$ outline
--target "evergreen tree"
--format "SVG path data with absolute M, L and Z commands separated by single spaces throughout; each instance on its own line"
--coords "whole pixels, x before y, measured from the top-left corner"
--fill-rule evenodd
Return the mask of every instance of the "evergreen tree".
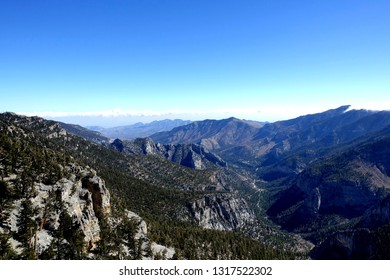
M 6 182 L 2 181 L 0 181 L 0 225 L 1 227 L 4 223 L 9 217 L 9 215 L 12 203 L 11 204 L 10 197 L 10 193 L 9 188 Z
M 16 235 L 16 239 L 21 243 L 20 247 L 23 249 L 22 258 L 29 259 L 36 259 L 35 245 L 34 238 L 37 231 L 37 224 L 34 218 L 36 214 L 30 199 L 24 199 L 21 204 L 21 209 L 19 217 L 17 223 L 18 231 Z
M 66 259 L 69 260 L 81 259 L 85 258 L 84 247 L 85 246 L 84 235 L 80 228 L 80 224 L 72 220 L 72 219 L 66 211 L 62 211 L 59 218 L 59 226 L 55 233 L 53 242 L 51 248 L 56 253 L 54 258 L 64 260 Z
M 113 237 L 115 236 L 112 232 L 111 228 L 106 217 L 102 217 L 99 221 L 100 231 L 100 239 L 97 245 L 96 254 L 97 252 L 98 258 L 105 259 L 109 258 L 109 257 L 113 252 L 112 253 L 113 247 Z
M 16 257 L 16 253 L 12 248 L 11 244 L 9 242 L 9 235 L 5 233 L 0 233 L 0 260 L 7 260 L 12 259 Z

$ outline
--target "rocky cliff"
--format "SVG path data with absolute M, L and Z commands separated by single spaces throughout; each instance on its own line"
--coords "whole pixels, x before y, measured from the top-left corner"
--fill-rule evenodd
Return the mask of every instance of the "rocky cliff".
M 147 224 L 141 217 L 131 211 L 125 210 L 128 221 L 124 223 L 123 219 L 117 218 L 111 215 L 110 195 L 103 180 L 97 176 L 95 171 L 88 167 L 84 168 L 74 164 L 65 167 L 70 173 L 69 178 L 63 178 L 51 186 L 41 183 L 34 183 L 32 191 L 34 195 L 28 199 L 31 204 L 34 215 L 33 219 L 36 224 L 35 234 L 30 237 L 30 242 L 37 257 L 44 255 L 48 251 L 53 249 L 53 245 L 58 237 L 58 232 L 64 227 L 62 217 L 69 217 L 74 231 L 79 231 L 83 237 L 83 251 L 89 254 L 89 258 L 95 258 L 95 252 L 99 252 L 99 248 L 102 235 L 101 220 L 106 218 L 112 230 L 120 228 L 127 237 L 126 232 L 133 232 L 131 237 L 124 243 L 119 245 L 121 249 L 117 256 L 122 259 L 133 258 L 136 250 L 139 258 L 146 259 L 152 259 L 156 256 L 166 259 L 174 256 L 176 250 L 151 242 L 147 235 Z M 10 207 L 11 211 L 8 219 L 0 225 L 0 233 L 17 234 L 21 232 L 20 220 L 24 210 L 22 206 L 24 199 L 14 200 Z M 23 254 L 22 244 L 17 239 L 11 238 L 10 243 L 17 254 Z M 3 179 L 8 183 L 8 187 L 12 187 L 12 180 L 15 176 Z M 130 248 L 129 243 L 138 244 L 136 248 Z M 114 257 L 116 253 L 110 253 Z
M 33 237 L 37 254 L 40 254 L 49 248 L 60 225 L 60 218 L 63 213 L 71 218 L 73 224 L 78 226 L 84 237 L 85 251 L 95 248 L 97 243 L 100 239 L 100 233 L 99 218 L 110 215 L 110 194 L 106 188 L 103 180 L 97 176 L 95 171 L 89 168 L 82 168 L 76 165 L 65 166 L 70 175 L 68 178 L 63 178 L 52 185 L 48 185 L 41 182 L 37 182 L 33 184 L 31 193 L 34 193 L 28 199 L 35 214 L 33 218 L 37 225 L 36 236 Z M 12 232 L 18 233 L 20 229 L 19 221 L 22 214 L 22 209 L 21 205 L 24 198 L 13 201 L 9 218 L 4 224 L 5 228 L 9 227 Z M 12 188 L 14 175 L 3 179 L 8 184 L 8 188 Z M 12 244 L 18 244 L 15 240 Z
M 195 144 L 164 144 L 156 143 L 150 138 L 139 138 L 133 141 L 123 141 L 119 139 L 115 139 L 111 144 L 112 147 L 121 152 L 139 155 L 155 155 L 163 157 L 171 161 L 187 167 L 199 170 L 207 168 L 211 166 L 217 166 L 226 167 L 227 163 L 215 154 L 208 151 L 204 148 Z
M 245 201 L 232 193 L 221 193 L 219 194 L 210 194 L 206 195 L 202 198 L 192 202 L 189 206 L 189 209 L 195 222 L 200 226 L 207 229 L 224 230 L 234 230 L 243 229 L 244 227 L 254 223 L 256 219 L 254 214 Z

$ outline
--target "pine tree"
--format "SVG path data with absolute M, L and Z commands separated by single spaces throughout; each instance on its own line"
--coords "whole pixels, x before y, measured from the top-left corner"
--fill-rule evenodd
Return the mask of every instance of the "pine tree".
M 115 235 L 113 235 L 107 219 L 103 217 L 99 220 L 100 232 L 100 239 L 97 245 L 97 253 L 100 258 L 105 259 L 109 257 L 112 252 L 113 246 L 112 237 Z
M 10 200 L 10 193 L 9 188 L 6 182 L 2 181 L 0 181 L 0 226 L 4 224 L 4 223 L 9 217 L 10 209 L 12 204 Z
M 23 250 L 22 254 L 22 258 L 29 259 L 35 259 L 36 257 L 34 238 L 37 231 L 38 226 L 34 218 L 36 214 L 30 199 L 24 199 L 21 204 L 21 209 L 17 224 L 18 230 L 16 235 L 16 239 L 22 244 L 20 246 Z
M 80 260 L 86 257 L 84 252 L 85 246 L 85 242 L 84 240 L 85 236 L 81 229 L 80 225 L 77 221 L 73 221 L 71 226 L 65 233 L 65 239 L 66 239 L 68 243 L 69 253 L 67 257 L 68 258 L 74 260 Z
M 9 242 L 9 235 L 5 233 L 0 233 L 0 260 L 7 260 L 12 259 L 16 257 L 16 253 L 12 248 L 11 244 Z
M 66 211 L 62 211 L 59 218 L 59 226 L 55 233 L 53 242 L 51 248 L 56 254 L 56 259 L 66 260 L 73 260 L 86 258 L 85 257 L 84 249 L 85 247 L 84 235 L 80 228 L 80 224 L 73 220 Z

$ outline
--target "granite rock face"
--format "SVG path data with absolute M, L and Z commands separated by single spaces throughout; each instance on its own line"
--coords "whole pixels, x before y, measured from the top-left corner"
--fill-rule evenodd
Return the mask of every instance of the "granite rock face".
M 60 215 L 62 211 L 66 212 L 72 219 L 73 223 L 78 224 L 85 237 L 84 238 L 85 244 L 90 248 L 94 248 L 100 239 L 99 217 L 106 215 L 110 215 L 110 195 L 103 180 L 97 176 L 95 171 L 89 168 L 82 168 L 75 165 L 65 167 L 73 173 L 69 178 L 63 178 L 53 185 L 46 185 L 42 183 L 36 183 L 33 185 L 35 196 L 30 199 L 32 206 L 35 211 L 35 220 L 40 221 L 37 236 L 37 244 L 38 254 L 47 249 L 53 239 L 53 233 L 58 229 L 59 225 Z M 13 211 L 11 213 L 9 222 L 11 231 L 18 232 L 17 222 L 21 209 L 21 200 L 14 201 Z M 58 207 L 53 205 L 63 205 L 61 210 Z
M 39 221 L 39 227 L 33 241 L 37 254 L 40 254 L 49 248 L 55 238 L 56 232 L 60 226 L 61 213 L 64 212 L 71 218 L 73 224 L 76 224 L 83 234 L 85 252 L 91 252 L 98 247 L 101 239 L 101 226 L 99 222 L 102 219 L 106 219 L 113 230 L 123 221 L 111 215 L 111 211 L 110 194 L 106 187 L 103 179 L 96 175 L 96 171 L 88 167 L 81 167 L 74 164 L 66 167 L 71 173 L 70 178 L 63 178 L 52 185 L 46 185 L 42 183 L 34 183 L 34 190 L 35 196 L 29 199 L 35 212 L 34 220 Z M 139 254 L 141 259 L 152 259 L 157 256 L 164 259 L 171 259 L 175 254 L 174 248 L 169 248 L 155 243 L 150 240 L 148 236 L 148 231 L 146 222 L 139 216 L 133 212 L 125 210 L 127 219 L 131 220 L 136 226 L 135 233 L 132 242 L 136 242 L 139 246 L 140 250 Z M 6 223 L 7 227 L 13 232 L 18 232 L 18 218 L 20 217 L 22 200 L 16 200 L 13 204 L 9 219 Z M 131 249 L 122 244 L 122 253 L 120 257 L 124 259 L 133 257 Z M 11 239 L 11 243 L 14 249 L 17 253 L 21 253 L 18 241 Z M 5 230 L 0 226 L 0 233 Z M 59 210 L 58 205 L 63 205 Z M 93 254 L 89 256 L 93 259 Z
M 255 222 L 255 216 L 253 212 L 242 198 L 237 197 L 234 193 L 226 193 L 224 194 L 209 194 L 204 196 L 204 197 L 193 202 L 189 205 L 189 209 L 192 216 L 198 225 L 206 229 L 225 230 L 234 230 L 241 229 L 246 226 Z
M 148 236 L 148 229 L 147 224 L 140 216 L 133 212 L 126 210 L 127 219 L 128 218 L 134 221 L 137 225 L 134 237 L 134 241 L 139 244 L 141 250 L 140 254 L 142 259 L 153 259 L 157 256 L 163 259 L 172 259 L 176 252 L 174 248 L 161 245 L 151 241 Z M 129 252 L 129 248 L 124 248 L 124 252 Z
M 150 138 L 139 138 L 132 141 L 123 141 L 119 139 L 112 140 L 111 147 L 121 152 L 129 154 L 144 155 L 154 155 L 163 157 L 171 161 L 187 167 L 199 170 L 208 168 L 213 165 L 224 167 L 226 167 L 227 163 L 214 153 L 210 152 L 203 147 L 195 144 L 166 144 L 156 143 Z

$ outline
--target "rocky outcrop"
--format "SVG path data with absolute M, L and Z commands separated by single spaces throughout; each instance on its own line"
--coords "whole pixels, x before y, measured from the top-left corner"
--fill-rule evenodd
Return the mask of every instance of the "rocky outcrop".
M 91 198 L 94 212 L 97 218 L 101 219 L 102 218 L 109 215 L 111 211 L 110 201 L 110 197 L 109 193 L 105 187 L 103 180 L 95 175 L 94 177 L 88 176 L 81 179 L 82 185 L 82 189 L 88 190 L 88 194 Z
M 230 193 L 222 193 L 218 194 L 209 194 L 204 196 L 204 197 L 193 202 L 188 206 L 194 221 L 200 226 L 207 229 L 224 230 L 234 230 L 241 229 L 248 225 L 253 224 L 256 218 L 253 212 L 242 198 L 238 197 L 234 194 Z
M 106 187 L 103 179 L 96 175 L 96 172 L 88 167 L 83 168 L 75 164 L 69 166 L 65 167 L 71 174 L 69 178 L 63 178 L 53 185 L 46 185 L 42 183 L 35 183 L 33 187 L 34 196 L 29 199 L 35 214 L 33 218 L 37 223 L 37 231 L 31 242 L 33 243 L 37 255 L 41 254 L 50 247 L 55 239 L 58 238 L 57 232 L 61 225 L 61 216 L 65 213 L 71 220 L 73 225 L 78 225 L 72 230 L 80 230 L 84 238 L 84 251 L 89 253 L 90 259 L 94 257 L 93 251 L 99 247 L 99 242 L 102 237 L 102 230 L 100 221 L 103 219 L 107 220 L 110 227 L 114 230 L 121 226 L 123 231 L 134 231 L 133 239 L 129 240 L 122 240 L 120 258 L 122 259 L 133 258 L 136 253 L 142 259 L 152 259 L 156 258 L 171 259 L 175 254 L 175 250 L 155 243 L 150 240 L 148 236 L 148 231 L 146 222 L 139 215 L 124 209 L 126 218 L 133 223 L 125 225 L 122 219 L 115 218 L 111 214 L 110 194 Z M 6 228 L 15 233 L 19 231 L 19 219 L 22 209 L 22 199 L 14 201 L 12 206 L 12 210 L 9 216 L 9 220 L 5 222 Z M 19 248 L 21 243 L 11 238 L 10 243 L 18 254 L 23 253 Z M 132 249 L 125 245 L 128 243 L 137 244 L 137 253 Z M 0 224 L 0 233 L 5 232 Z
M 160 156 L 184 166 L 198 170 L 207 168 L 211 166 L 216 166 L 226 167 L 227 163 L 215 154 L 210 152 L 203 147 L 195 144 L 168 144 L 164 145 L 159 143 L 154 143 L 151 138 L 139 138 L 133 141 L 123 141 L 119 139 L 115 139 L 111 144 L 111 147 L 117 150 L 128 154 L 145 155 L 155 155 Z
M 84 169 L 75 165 L 66 167 L 68 170 L 73 172 L 69 179 L 65 178 L 60 180 L 53 185 L 46 185 L 42 183 L 34 183 L 34 190 L 35 196 L 30 199 L 33 208 L 36 213 L 35 220 L 39 222 L 39 228 L 37 234 L 37 252 L 40 253 L 49 247 L 54 233 L 59 227 L 60 216 L 63 211 L 72 218 L 73 223 L 79 225 L 84 237 L 85 244 L 90 248 L 94 248 L 100 239 L 100 233 L 99 218 L 110 214 L 110 195 L 106 188 L 103 180 L 97 176 L 95 171 L 88 168 Z M 14 207 L 9 220 L 11 230 L 16 232 L 18 231 L 17 222 L 21 209 L 21 201 L 19 200 L 14 202 Z
M 312 257 L 316 259 L 325 259 L 330 260 L 341 259 L 361 259 L 359 260 L 367 259 L 371 259 L 375 254 L 375 243 L 371 234 L 369 230 L 365 229 L 359 230 L 353 230 L 342 232 L 337 233 L 332 236 L 328 238 L 322 243 L 314 249 L 312 253 Z
M 148 236 L 148 228 L 146 223 L 140 216 L 133 212 L 126 210 L 126 215 L 128 219 L 130 219 L 137 224 L 134 237 L 134 241 L 139 244 L 141 258 L 146 260 L 147 259 L 161 258 L 164 259 L 172 259 L 176 253 L 174 248 L 161 245 L 151 241 Z M 130 248 L 126 247 L 122 250 L 128 254 L 124 257 L 130 257 Z

